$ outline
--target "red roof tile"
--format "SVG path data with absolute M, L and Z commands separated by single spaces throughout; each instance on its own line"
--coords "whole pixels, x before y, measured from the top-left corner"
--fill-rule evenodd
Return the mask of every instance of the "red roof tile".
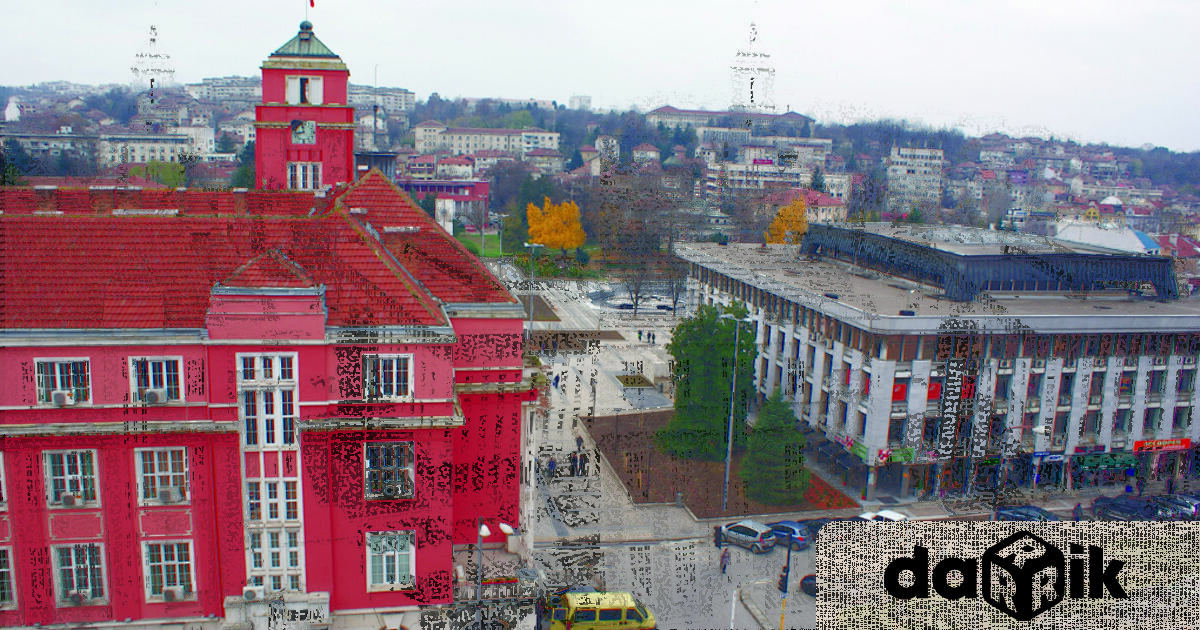
M 297 264 L 290 260 L 277 249 L 271 249 L 235 270 L 230 276 L 219 283 L 223 286 L 232 287 L 243 287 L 304 288 L 316 286 L 313 278 Z

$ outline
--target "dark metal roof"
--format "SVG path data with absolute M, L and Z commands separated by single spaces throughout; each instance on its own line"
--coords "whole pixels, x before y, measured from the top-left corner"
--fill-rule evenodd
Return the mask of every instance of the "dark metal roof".
M 272 56 L 333 58 L 339 58 L 312 33 L 312 23 L 306 20 L 301 22 L 298 34 L 270 55 Z

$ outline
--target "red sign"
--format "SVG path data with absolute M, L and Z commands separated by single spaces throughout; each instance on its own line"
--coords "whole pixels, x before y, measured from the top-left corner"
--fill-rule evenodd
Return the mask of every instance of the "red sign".
M 1185 450 L 1190 448 L 1190 439 L 1186 438 L 1181 438 L 1177 439 L 1151 440 L 1142 440 L 1134 442 L 1134 452 L 1149 451 L 1164 451 Z
M 907 394 L 907 386 L 903 383 L 896 383 L 893 385 L 892 396 L 892 401 L 902 401 L 906 400 Z
M 771 159 L 767 159 L 757 158 L 753 160 L 753 165 L 774 165 L 774 161 Z
M 927 399 L 931 401 L 934 400 L 940 400 L 942 392 L 942 382 L 935 382 L 931 383 L 928 389 Z

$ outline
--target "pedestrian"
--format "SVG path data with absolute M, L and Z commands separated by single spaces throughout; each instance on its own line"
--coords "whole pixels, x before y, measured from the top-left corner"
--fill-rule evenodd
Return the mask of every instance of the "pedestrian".
M 1138 477 L 1136 484 L 1139 498 L 1143 495 L 1145 488 L 1146 484 L 1146 480 L 1142 477 Z
M 722 540 L 721 531 L 719 526 L 714 526 L 714 543 L 717 548 L 720 549 L 722 545 Z
M 653 346 L 655 343 L 655 335 L 652 331 L 650 334 L 650 342 Z
M 586 453 L 581 453 L 579 456 L 579 476 L 586 476 L 589 474 L 587 472 L 588 458 Z
M 638 337 L 639 341 L 642 341 L 643 339 L 643 332 L 642 330 L 638 330 Z
M 730 553 L 728 548 L 724 548 L 722 552 L 719 559 L 720 568 L 722 574 L 725 574 L 730 560 Z
M 1166 485 L 1166 493 L 1169 495 L 1174 494 L 1175 480 L 1173 476 L 1167 478 Z
M 541 458 L 535 456 L 535 474 L 541 477 L 542 471 L 542 465 Z
M 1075 521 L 1077 522 L 1081 521 L 1083 510 L 1081 503 L 1077 503 L 1073 509 L 1073 516 Z
M 578 456 L 577 452 L 571 452 L 569 457 L 571 476 L 577 476 L 578 466 Z
M 557 465 L 556 461 L 552 455 L 548 460 L 547 467 L 547 474 L 549 480 L 554 478 Z
M 576 439 L 577 451 L 582 451 L 582 450 L 584 439 L 582 436 L 577 436 Z

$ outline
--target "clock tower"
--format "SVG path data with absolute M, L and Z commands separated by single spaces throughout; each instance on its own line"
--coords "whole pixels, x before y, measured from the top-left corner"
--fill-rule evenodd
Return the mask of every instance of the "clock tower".
M 262 66 L 262 103 L 256 107 L 256 175 L 258 187 L 264 189 L 312 190 L 352 180 L 354 173 L 354 109 L 348 105 L 348 67 L 314 35 L 312 24 L 307 20 L 301 23 L 298 34 L 268 57 Z

